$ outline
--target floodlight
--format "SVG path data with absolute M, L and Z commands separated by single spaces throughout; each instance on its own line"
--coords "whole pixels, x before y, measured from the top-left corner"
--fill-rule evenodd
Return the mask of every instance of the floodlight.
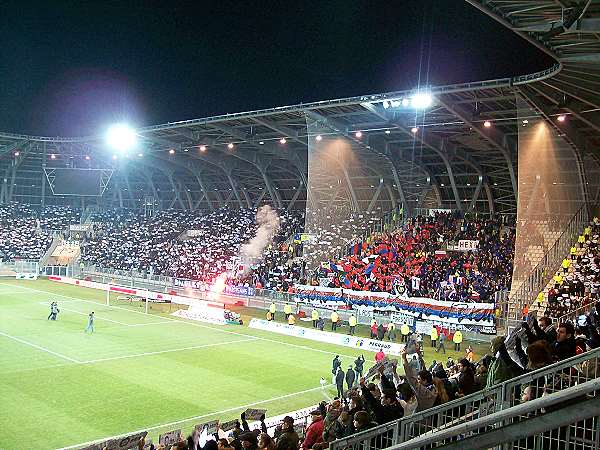
M 418 127 L 412 127 L 411 130 L 412 133 L 415 134 L 418 132 Z
M 234 144 L 233 143 L 229 143 L 227 146 L 230 150 L 234 148 Z
M 560 122 L 564 122 L 566 118 L 566 116 L 562 114 L 558 116 L 557 119 Z
M 283 137 L 279 140 L 280 144 L 286 144 L 287 141 L 286 141 L 285 137 Z
M 14 156 L 17 157 L 21 154 L 19 153 L 21 152 L 17 151 L 15 153 L 14 151 Z
M 322 136 L 321 135 L 317 135 L 316 137 L 316 141 L 320 141 L 322 140 Z
M 91 159 L 89 155 L 86 155 L 85 158 L 85 160 L 90 160 Z
M 390 106 L 390 102 L 386 100 L 384 101 L 383 101 L 382 105 L 384 109 L 388 109 Z
M 205 152 L 207 149 L 206 145 L 200 145 L 199 149 L 201 152 Z
M 414 95 L 411 100 L 412 107 L 416 109 L 423 109 L 427 108 L 432 105 L 433 101 L 431 94 L 423 92 Z
M 56 159 L 56 155 L 55 154 L 51 154 L 50 157 L 52 159 Z
M 402 106 L 404 107 L 408 107 L 410 103 L 410 100 L 407 98 L 403 98 L 401 102 Z
M 175 154 L 175 150 L 174 149 L 170 149 L 169 152 L 170 156 L 171 155 Z
M 121 152 L 125 152 L 134 147 L 137 141 L 137 137 L 135 132 L 132 128 L 125 124 L 115 124 L 110 127 L 107 132 L 106 137 L 107 144 L 112 148 Z
M 488 120 L 486 120 L 483 125 L 485 126 L 483 127 L 490 128 L 491 126 L 491 122 Z
M 385 134 L 389 134 L 392 132 L 389 130 L 385 130 Z
M 361 138 L 362 137 L 362 133 L 361 131 L 357 131 L 355 134 L 356 139 L 357 138 Z

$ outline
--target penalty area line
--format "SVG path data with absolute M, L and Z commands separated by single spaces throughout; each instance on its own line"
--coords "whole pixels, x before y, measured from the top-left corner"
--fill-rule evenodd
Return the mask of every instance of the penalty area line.
M 229 330 L 225 330 L 194 322 L 166 317 L 162 317 L 165 320 L 212 330 L 218 332 L 246 337 L 251 337 L 265 342 L 269 342 L 315 352 L 332 355 L 338 355 L 341 357 L 354 360 L 357 356 L 348 355 L 338 352 L 334 352 L 315 348 L 304 345 L 296 344 L 263 337 L 246 334 Z M 55 293 L 49 291 L 23 287 L 21 288 L 52 295 L 59 297 L 77 300 L 87 303 L 104 306 L 129 312 L 143 315 L 147 317 L 147 314 L 142 312 L 111 305 L 103 305 L 99 302 L 77 298 Z
M 77 364 L 81 364 L 81 361 L 75 359 L 59 353 L 53 351 L 46 348 L 30 342 L 24 340 L 0 331 L 0 335 L 13 340 L 17 342 L 21 343 L 45 352 L 61 358 Z
M 57 449 L 58 450 L 68 450 L 77 448 L 132 434 L 159 429 L 165 427 L 169 427 L 192 421 L 214 416 L 228 413 L 275 401 L 324 389 L 334 385 L 330 384 L 329 385 L 316 387 L 263 400 L 243 405 L 233 407 L 222 410 L 195 416 L 175 421 L 124 433 L 117 435 L 98 439 Z

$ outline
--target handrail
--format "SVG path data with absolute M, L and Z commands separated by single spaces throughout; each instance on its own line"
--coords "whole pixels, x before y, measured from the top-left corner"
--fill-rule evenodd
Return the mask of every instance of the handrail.
M 550 280 L 552 274 L 546 271 L 551 266 L 556 267 L 559 263 L 559 253 L 564 255 L 572 243 L 573 239 L 574 228 L 580 229 L 582 224 L 589 222 L 589 212 L 588 207 L 585 203 L 579 209 L 564 226 L 561 234 L 534 268 L 530 271 L 528 276 L 520 282 L 519 286 L 515 292 L 509 295 L 509 302 L 515 315 L 511 315 L 511 308 L 507 308 L 508 324 L 512 321 L 518 321 L 520 318 L 519 314 L 527 303 L 528 306 L 533 300 L 534 296 L 544 288 Z M 550 260 L 550 255 L 554 255 L 553 260 Z
M 352 444 L 361 442 L 381 436 L 380 429 L 386 431 L 395 430 L 395 442 L 403 441 L 409 437 L 409 427 L 416 423 L 437 417 L 448 417 L 453 421 L 458 420 L 451 413 L 478 402 L 484 402 L 487 407 L 491 406 L 495 409 L 484 413 L 488 413 L 503 409 L 510 406 L 507 402 L 512 386 L 520 386 L 550 374 L 554 374 L 583 363 L 600 357 L 600 347 L 553 364 L 527 373 L 466 396 L 388 423 L 385 427 L 381 426 L 331 442 L 329 446 L 329 450 L 340 450 Z M 469 418 L 484 411 L 474 409 Z M 438 422 L 438 426 L 444 425 Z
M 529 414 L 535 411 L 553 406 L 572 398 L 589 394 L 600 389 L 600 377 L 575 386 L 563 389 L 563 390 L 513 406 L 507 409 L 498 411 L 488 415 L 445 429 L 419 436 L 406 442 L 390 447 L 389 450 L 411 450 L 460 435 L 464 435 L 488 426 L 500 424 L 510 419 Z M 570 423 L 571 418 L 566 418 Z

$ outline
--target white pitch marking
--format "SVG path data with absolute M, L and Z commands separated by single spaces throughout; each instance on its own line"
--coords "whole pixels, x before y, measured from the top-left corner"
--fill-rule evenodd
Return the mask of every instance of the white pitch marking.
M 111 319 L 105 318 L 95 315 L 95 319 L 100 320 L 102 320 L 126 326 L 135 326 L 133 325 Z M 75 313 L 81 315 L 87 316 L 90 314 L 83 312 L 63 307 L 59 307 L 59 310 L 63 310 Z
M 171 422 L 144 428 L 139 430 L 120 434 L 114 436 L 101 438 L 96 440 L 60 448 L 59 450 L 67 450 L 77 448 L 112 439 L 140 432 L 153 430 L 161 428 L 174 426 L 179 424 L 212 416 L 219 415 L 267 403 L 319 390 L 324 388 L 320 386 L 318 387 L 304 390 L 252 403 L 238 406 L 210 413 L 187 418 Z M 332 386 L 331 384 L 324 387 Z
M 91 364 L 101 362 L 117 360 L 131 358 L 147 356 L 162 354 L 166 353 L 183 351 L 187 350 L 204 348 L 213 347 L 231 344 L 253 341 L 257 339 L 243 339 L 239 340 L 217 343 L 199 345 L 180 348 L 157 351 L 128 355 L 104 358 L 86 361 L 82 361 L 81 364 Z
M 338 355 L 342 357 L 354 359 L 357 356 L 345 355 L 337 352 L 333 352 L 314 348 L 302 345 L 295 344 L 262 337 L 254 336 L 242 333 L 211 327 L 197 323 L 164 317 L 162 318 L 165 320 L 181 323 L 208 329 L 224 333 L 237 335 L 239 336 L 256 338 L 258 340 L 279 344 L 316 352 L 333 355 Z M 48 291 L 23 287 L 23 289 L 28 289 L 32 291 L 48 294 L 65 298 L 78 300 L 82 302 L 90 303 L 95 305 L 106 306 L 96 302 L 58 294 Z M 107 307 L 147 316 L 145 313 L 131 310 L 117 306 L 109 305 Z M 0 285 L 5 285 L 7 284 L 0 283 Z
M 19 338 L 15 337 L 3 332 L 0 332 L 0 335 L 6 337 L 15 341 L 23 344 L 28 345 L 39 350 L 41 350 L 53 355 L 72 362 L 80 364 L 82 362 L 72 358 L 53 351 L 46 348 Z

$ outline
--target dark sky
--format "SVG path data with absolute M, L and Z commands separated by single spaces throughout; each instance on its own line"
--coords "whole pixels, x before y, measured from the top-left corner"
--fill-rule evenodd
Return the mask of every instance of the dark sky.
M 381 1 L 377 0 L 213 1 L 42 1 L 0 1 L 0 131 L 65 136 L 96 134 L 113 121 L 126 120 L 138 126 L 297 103 L 413 88 L 420 83 L 438 85 L 510 76 L 548 68 L 552 60 L 462 0 Z

